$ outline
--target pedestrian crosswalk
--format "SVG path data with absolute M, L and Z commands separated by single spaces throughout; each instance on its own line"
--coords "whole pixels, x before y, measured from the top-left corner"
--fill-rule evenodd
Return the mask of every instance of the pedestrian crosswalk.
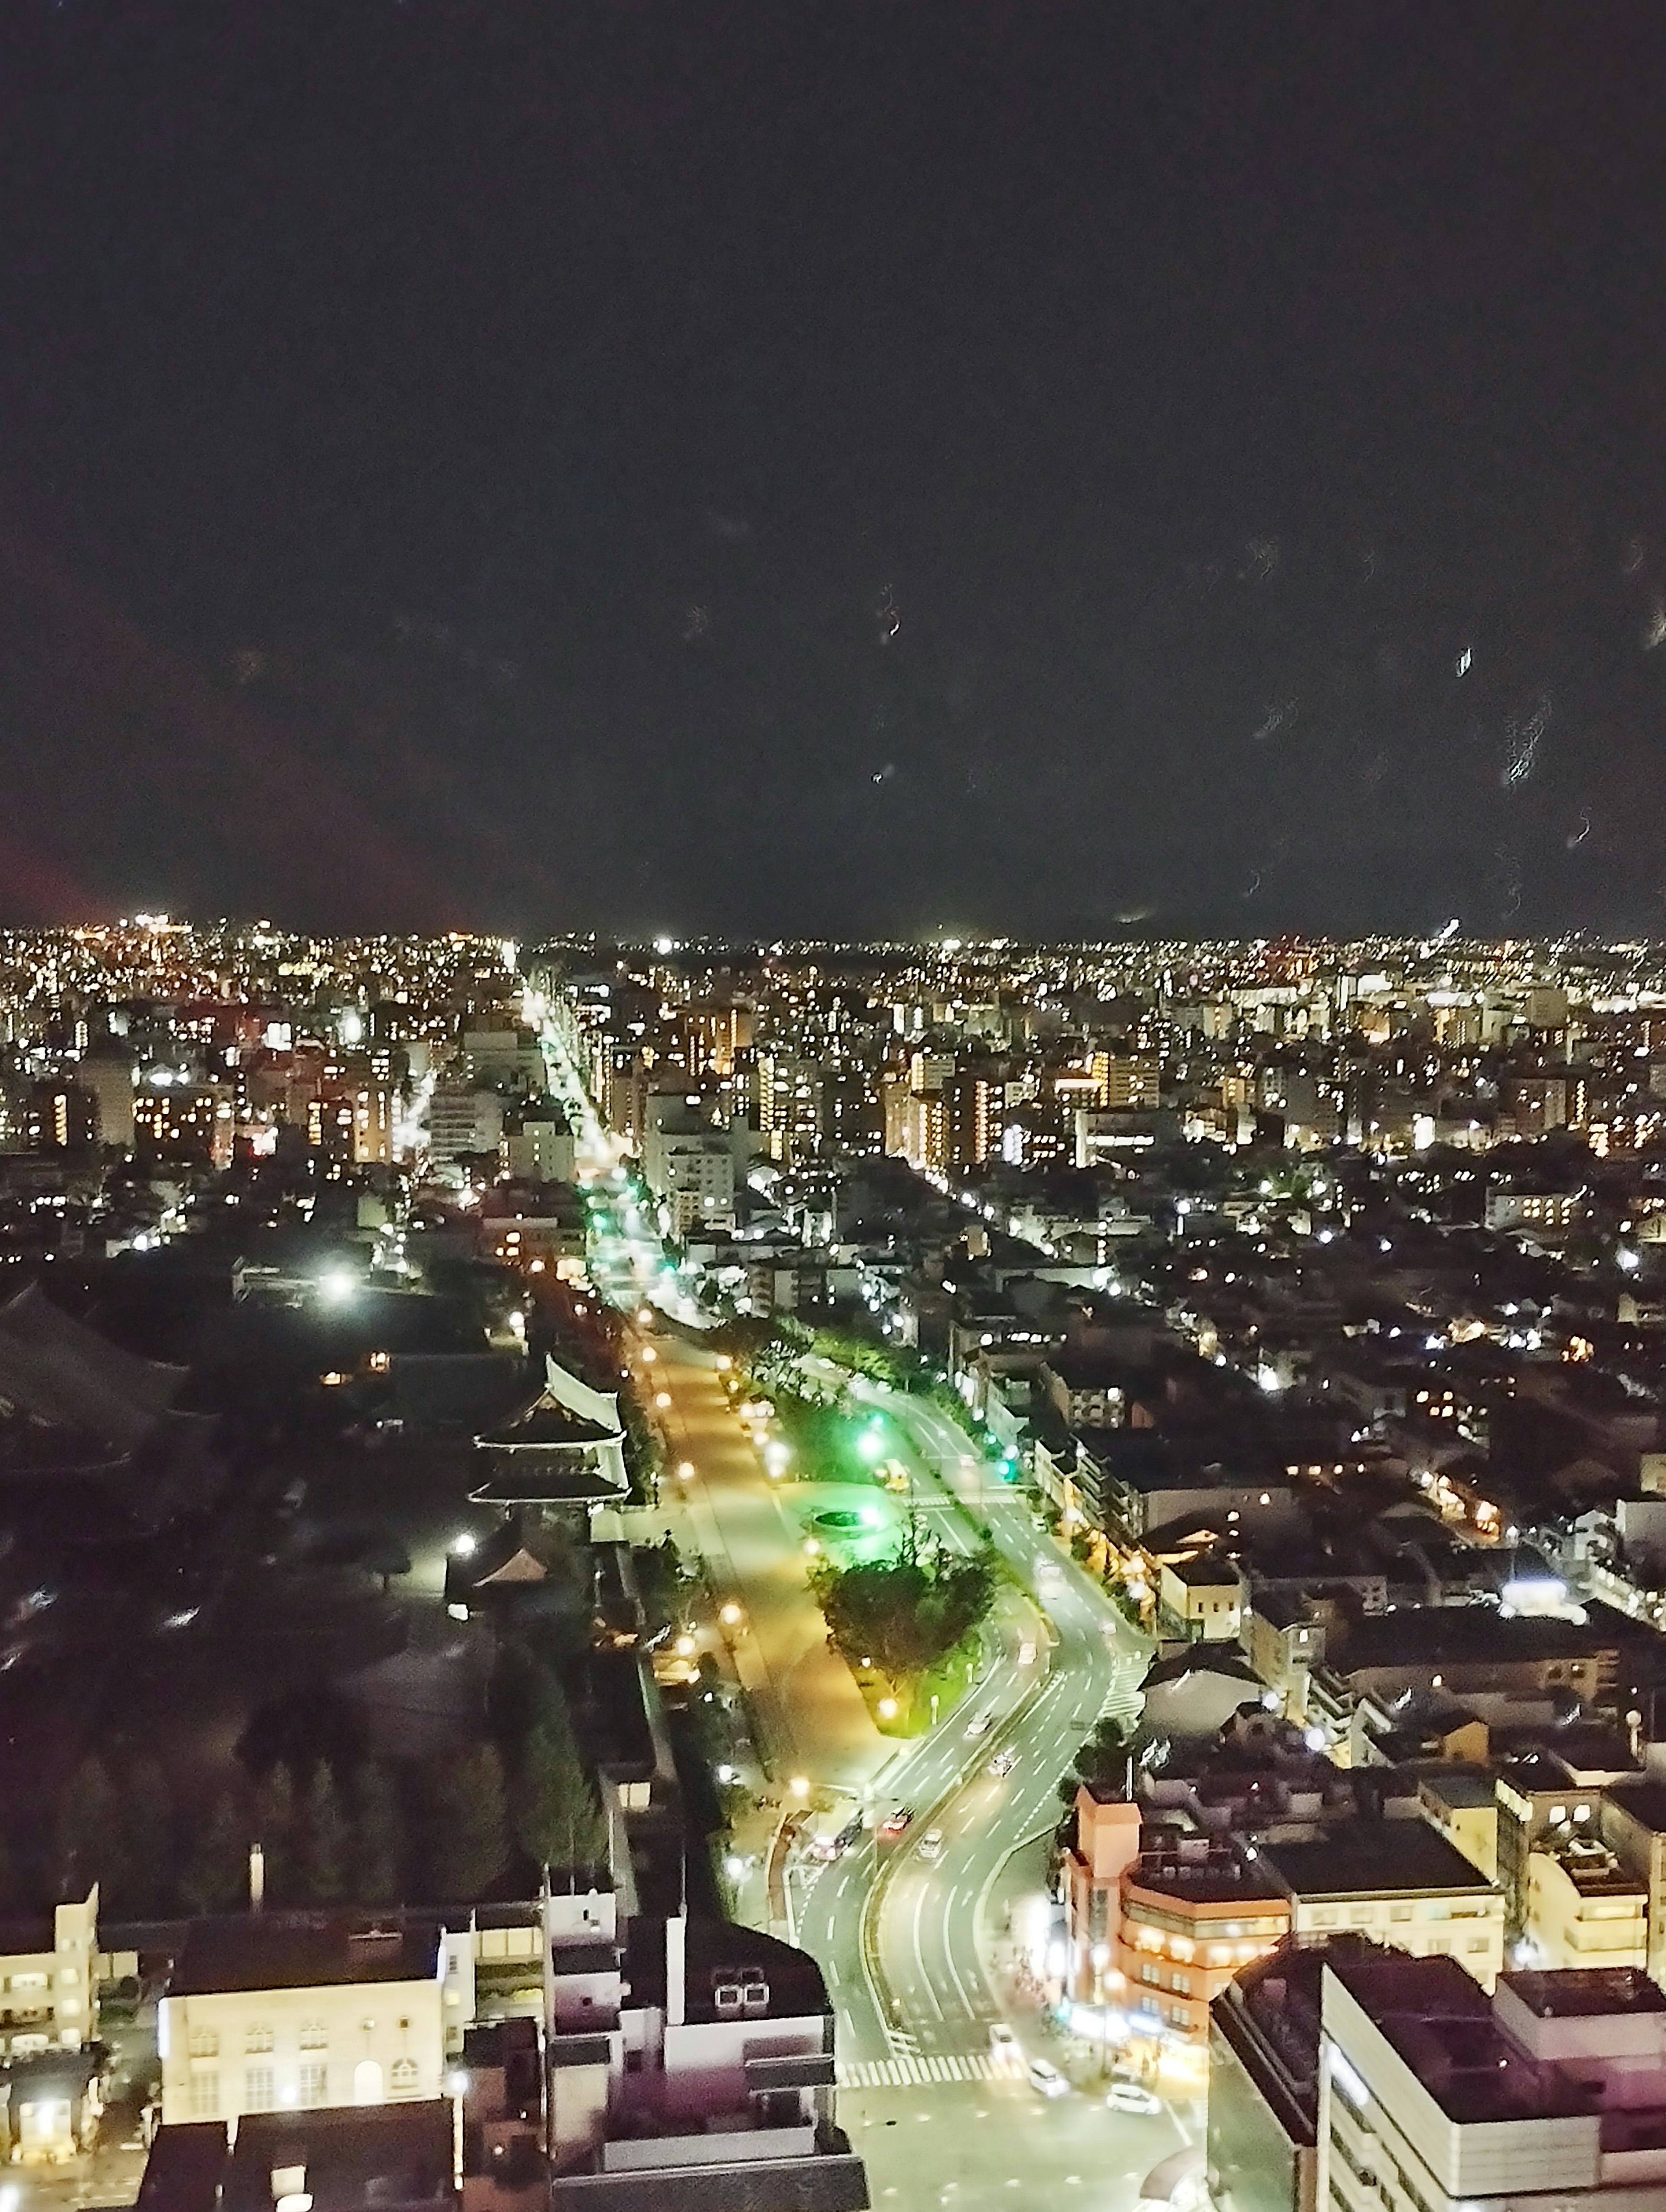
M 909 2054 L 879 2061 L 841 2061 L 835 2063 L 837 2085 L 850 2088 L 918 2086 L 936 2082 L 984 2081 L 994 2078 L 995 2069 L 988 2053 L 970 2054 Z

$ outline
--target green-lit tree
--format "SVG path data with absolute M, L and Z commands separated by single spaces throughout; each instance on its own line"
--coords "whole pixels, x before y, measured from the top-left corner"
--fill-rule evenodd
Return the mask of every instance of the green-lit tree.
M 360 1770 L 354 1787 L 350 1893 L 354 1902 L 368 1905 L 392 1905 L 403 1898 L 406 1838 L 402 1807 L 393 1776 L 380 1763 L 368 1762 Z
M 897 1554 L 888 1560 L 860 1563 L 842 1569 L 829 1562 L 812 1575 L 812 1585 L 836 1646 L 852 1664 L 869 1657 L 894 1683 L 913 1680 L 960 1646 L 987 1616 L 994 1602 L 996 1583 L 993 1555 L 986 1551 L 972 1557 L 952 1559 L 935 1547 L 922 1545 L 910 1528 Z
M 188 1861 L 180 1884 L 181 1902 L 193 1916 L 232 1911 L 246 1899 L 248 1830 L 234 1800 L 228 1792 L 218 1800 L 208 1827 L 201 1833 Z
M 502 1759 L 494 1746 L 483 1745 L 432 1763 L 426 1772 L 427 1841 L 429 1872 L 437 1897 L 447 1902 L 469 1901 L 484 1895 L 502 1874 L 510 1853 Z
M 91 1754 L 70 1774 L 58 1801 L 54 1826 L 54 1878 L 58 1895 L 66 1898 L 84 1896 L 94 1881 L 114 1894 L 120 1894 L 128 1884 L 130 1874 L 121 1804 L 103 1759 Z
M 308 1903 L 333 1903 L 347 1894 L 352 1836 L 331 1770 L 325 1761 L 319 1760 L 301 1807 L 298 1826 L 296 1856 L 297 1893 Z

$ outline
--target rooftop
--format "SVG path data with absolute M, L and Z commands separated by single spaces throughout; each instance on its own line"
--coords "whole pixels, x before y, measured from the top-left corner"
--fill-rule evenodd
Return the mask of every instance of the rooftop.
M 1496 1894 L 1493 1885 L 1451 1844 L 1421 1820 L 1396 1820 L 1352 1827 L 1318 1841 L 1262 1845 L 1259 1857 L 1274 1881 L 1292 1896 L 1304 1899 L 1468 1893 L 1481 1898 Z
M 168 1985 L 169 1996 L 434 1979 L 439 1953 L 439 1923 L 408 1921 L 384 1926 L 354 1914 L 277 1912 L 204 1919 L 191 1923 Z
M 1346 1990 L 1448 2117 L 1461 2125 L 1600 2114 L 1603 2151 L 1658 2148 L 1666 2124 L 1666 2099 L 1657 2063 L 1666 2002 L 1639 1969 L 1619 1968 L 1505 1975 L 1492 2001 L 1453 1959 L 1389 1954 L 1371 1960 L 1327 1959 L 1325 2013 L 1330 2026 L 1332 1980 Z M 1578 2023 L 1607 2023 L 1586 2037 L 1571 2032 Z
M 719 2017 L 714 1992 L 720 1984 L 737 1980 L 769 1987 L 768 2018 L 830 2017 L 831 2009 L 821 1971 L 809 1954 L 760 1932 L 715 1920 L 691 1917 L 687 1922 L 684 1941 L 685 2020 L 691 2024 L 714 2021 Z M 625 1968 L 633 2007 L 662 2006 L 666 1996 L 666 1921 L 660 1917 L 633 1920 L 629 1929 Z
M 1629 1967 L 1572 1969 L 1552 1972 L 1513 1972 L 1502 1977 L 1504 1982 L 1534 2017 L 1543 2020 L 1633 2015 L 1645 2012 L 1666 2014 L 1666 1995 L 1645 1972 Z

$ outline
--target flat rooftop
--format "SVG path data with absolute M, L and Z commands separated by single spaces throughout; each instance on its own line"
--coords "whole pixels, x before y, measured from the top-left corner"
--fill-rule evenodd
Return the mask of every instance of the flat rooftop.
M 1666 1995 L 1645 1973 L 1633 1967 L 1565 1969 L 1558 1972 L 1512 1972 L 1499 1978 L 1535 2017 L 1545 2020 L 1666 2013 Z
M 361 1915 L 276 1912 L 201 1920 L 190 1925 L 166 1994 L 171 1996 L 435 1979 L 439 1954 L 439 1923 L 408 1921 L 383 1926 Z
M 1318 1841 L 1261 1845 L 1259 1857 L 1274 1881 L 1293 1896 L 1306 1899 L 1461 1893 L 1486 1896 L 1495 1893 L 1493 1885 L 1450 1843 L 1420 1820 L 1395 1820 L 1350 1827 Z

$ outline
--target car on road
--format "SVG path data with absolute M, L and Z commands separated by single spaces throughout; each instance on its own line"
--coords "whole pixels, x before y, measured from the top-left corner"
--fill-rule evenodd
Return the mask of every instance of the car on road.
M 1010 2025 L 1003 2021 L 991 2023 L 988 2033 L 991 2060 L 997 2068 L 1016 2068 L 1022 2056 L 1016 2033 Z
M 934 1827 L 927 1831 L 921 1838 L 918 1847 L 919 1855 L 927 1863 L 933 1863 L 940 1857 L 944 1844 L 944 1838 L 942 1829 Z
M 1003 1777 L 1011 1772 L 1017 1763 L 1018 1753 L 1014 1748 L 1007 1747 L 996 1753 L 989 1763 L 988 1771 L 992 1776 Z
M 1052 2099 L 1068 2094 L 1069 2084 L 1062 2074 L 1047 2060 L 1037 2058 L 1030 2061 L 1027 2069 L 1027 2077 L 1031 2086 L 1045 2098 Z
M 1158 2116 L 1163 2109 L 1161 2101 L 1154 2093 L 1140 2083 L 1129 2081 L 1117 2081 L 1113 2082 L 1105 2100 L 1108 2110 L 1123 2113 L 1146 2116 Z
M 911 1808 L 897 1806 L 879 1825 L 878 1833 L 882 1837 L 893 1839 L 901 1836 L 910 1824 L 913 1818 Z
M 964 1731 L 967 1741 L 976 1740 L 987 1734 L 993 1723 L 994 1713 L 989 1709 L 975 1715 Z
M 1027 1666 L 1033 1663 L 1036 1655 L 1036 1647 L 1033 1641 L 1026 1638 L 1021 1642 L 1018 1651 L 1018 1662 L 1020 1666 Z

